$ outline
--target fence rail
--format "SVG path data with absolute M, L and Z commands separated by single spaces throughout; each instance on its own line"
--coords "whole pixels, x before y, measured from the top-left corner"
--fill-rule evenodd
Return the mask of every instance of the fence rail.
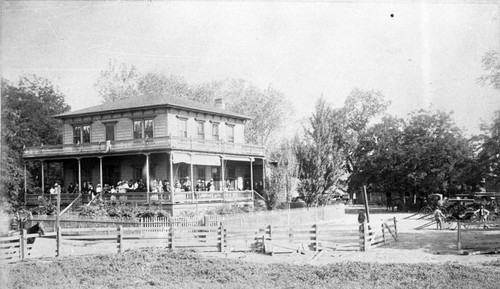
M 381 224 L 372 224 L 365 222 L 360 225 L 360 235 L 359 235 L 361 250 L 364 251 L 369 251 L 370 249 L 378 247 L 387 244 L 390 240 L 395 239 L 393 240 L 398 241 L 397 221 L 395 217 L 386 220 L 382 220 Z

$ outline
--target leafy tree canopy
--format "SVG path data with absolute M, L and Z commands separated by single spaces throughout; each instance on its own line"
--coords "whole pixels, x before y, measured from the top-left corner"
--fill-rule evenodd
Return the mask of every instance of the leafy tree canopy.
M 13 202 L 17 199 L 20 188 L 23 187 L 24 165 L 22 155 L 24 147 L 59 144 L 62 140 L 62 127 L 59 120 L 52 118 L 52 116 L 66 112 L 70 110 L 70 106 L 65 103 L 64 95 L 48 80 L 34 75 L 22 77 L 16 84 L 4 79 L 2 81 L 2 190 L 4 197 L 9 197 Z M 27 163 L 29 173 L 37 170 L 39 163 Z

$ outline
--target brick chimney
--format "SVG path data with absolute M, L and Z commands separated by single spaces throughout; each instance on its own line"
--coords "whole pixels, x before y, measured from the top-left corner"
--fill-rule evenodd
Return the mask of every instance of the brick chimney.
M 218 98 L 214 100 L 214 103 L 215 107 L 222 109 L 225 109 L 225 103 L 223 99 L 224 98 Z

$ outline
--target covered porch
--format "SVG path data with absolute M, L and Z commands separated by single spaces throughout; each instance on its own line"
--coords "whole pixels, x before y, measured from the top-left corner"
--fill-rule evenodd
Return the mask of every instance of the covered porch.
M 233 203 L 252 206 L 255 195 L 264 189 L 264 159 L 250 156 L 223 154 L 216 154 L 170 150 L 161 152 L 151 152 L 117 155 L 92 155 L 61 159 L 53 158 L 30 161 L 42 161 L 41 178 L 41 188 L 47 187 L 45 176 L 49 167 L 42 164 L 49 162 L 61 162 L 64 168 L 59 183 L 62 187 L 61 204 L 66 205 L 72 202 L 79 196 L 78 203 L 85 204 L 91 201 L 93 196 L 112 203 L 165 205 L 172 206 L 179 204 L 215 204 Z M 29 206 L 39 205 L 41 201 L 51 201 L 55 203 L 56 195 L 44 194 L 33 194 L 26 192 L 25 204 Z

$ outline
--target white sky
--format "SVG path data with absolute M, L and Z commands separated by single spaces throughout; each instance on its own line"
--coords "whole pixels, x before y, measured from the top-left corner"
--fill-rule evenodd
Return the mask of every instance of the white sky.
M 2 76 L 14 82 L 20 75 L 32 73 L 49 78 L 66 96 L 66 100 L 74 110 L 102 103 L 93 86 L 101 70 L 106 68 L 110 59 L 135 65 L 143 74 L 150 71 L 183 76 L 189 83 L 199 83 L 228 78 L 241 78 L 252 82 L 264 89 L 270 84 L 284 93 L 295 106 L 297 118 L 310 115 L 316 99 L 322 95 L 335 105 L 340 107 L 351 88 L 380 90 L 392 103 L 389 112 L 402 116 L 417 108 L 434 108 L 454 112 L 456 122 L 469 133 L 477 133 L 480 120 L 489 121 L 494 110 L 500 109 L 500 92 L 477 84 L 476 80 L 482 73 L 481 58 L 488 50 L 499 50 L 500 32 L 498 1 L 491 4 L 434 4 L 430 1 L 406 4 L 399 1 L 372 4 L 332 2 L 233 2 L 229 1 L 175 2 L 65 2 L 29 1 L 20 3 L 2 2 Z

